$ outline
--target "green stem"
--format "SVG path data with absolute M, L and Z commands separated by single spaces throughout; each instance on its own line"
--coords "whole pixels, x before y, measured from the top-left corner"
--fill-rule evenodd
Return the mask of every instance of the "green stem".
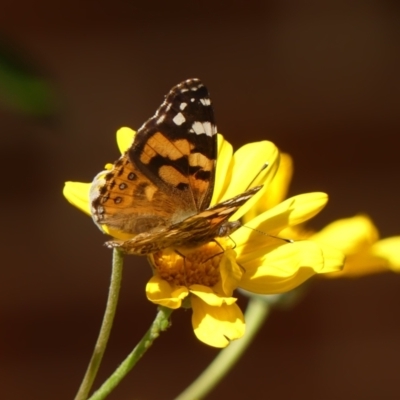
M 134 349 L 108 379 L 103 384 L 90 398 L 89 400 L 104 400 L 128 373 L 148 349 L 159 335 L 161 331 L 165 331 L 169 326 L 169 318 L 173 310 L 165 307 L 159 307 L 159 310 L 154 321 L 148 331 Z
M 205 397 L 233 367 L 247 348 L 258 331 L 268 316 L 269 306 L 265 300 L 254 297 L 250 299 L 245 315 L 246 327 L 246 333 L 241 339 L 231 342 L 228 347 L 221 351 L 218 355 L 202 374 L 174 400 L 199 400 Z
M 106 307 L 98 338 L 90 361 L 84 377 L 77 394 L 76 395 L 75 400 L 86 400 L 88 396 L 96 376 L 109 339 L 110 333 L 112 327 L 117 305 L 122 278 L 123 262 L 123 253 L 117 249 L 114 249 L 113 254 L 111 279 Z

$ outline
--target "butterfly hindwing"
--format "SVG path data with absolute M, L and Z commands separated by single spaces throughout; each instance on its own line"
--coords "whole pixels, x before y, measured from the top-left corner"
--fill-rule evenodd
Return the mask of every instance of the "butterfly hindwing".
M 117 240 L 106 242 L 106 245 L 111 248 L 117 247 L 129 254 L 134 254 L 143 255 L 155 252 L 170 247 L 195 247 L 211 241 L 220 236 L 228 236 L 241 225 L 239 221 L 228 222 L 228 219 L 247 201 L 263 187 L 257 186 L 243 193 L 192 216 L 179 223 L 171 225 L 167 228 L 151 233 L 146 232 L 126 241 L 121 241 Z
M 168 226 L 176 219 L 183 219 L 185 215 L 180 216 L 177 211 L 186 209 L 184 199 L 172 197 L 158 187 L 131 162 L 126 152 L 117 161 L 109 172 L 105 172 L 97 182 L 96 186 L 92 185 L 92 214 L 96 223 L 100 225 L 106 225 L 110 228 L 134 235 L 144 232 L 148 232 Z

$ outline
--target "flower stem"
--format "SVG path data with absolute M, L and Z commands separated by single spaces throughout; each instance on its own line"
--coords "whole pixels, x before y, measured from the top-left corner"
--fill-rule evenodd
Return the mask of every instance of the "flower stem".
M 84 377 L 77 394 L 76 395 L 75 400 L 86 400 L 88 396 L 96 376 L 103 356 L 106 348 L 113 322 L 116 310 L 122 278 L 123 262 L 123 254 L 119 249 L 114 249 L 113 253 L 111 278 L 108 296 L 107 303 L 102 323 L 97 341 L 90 361 Z
M 202 374 L 174 400 L 199 400 L 205 397 L 233 367 L 247 348 L 267 317 L 269 312 L 269 305 L 265 300 L 258 298 L 252 297 L 249 302 L 245 315 L 246 327 L 246 334 L 240 339 L 230 343 L 228 347 L 222 350 Z
M 165 307 L 160 307 L 155 319 L 147 332 L 133 350 L 116 370 L 90 398 L 89 400 L 101 400 L 105 399 L 135 365 L 148 349 L 161 332 L 166 330 L 169 326 L 169 318 L 173 310 Z

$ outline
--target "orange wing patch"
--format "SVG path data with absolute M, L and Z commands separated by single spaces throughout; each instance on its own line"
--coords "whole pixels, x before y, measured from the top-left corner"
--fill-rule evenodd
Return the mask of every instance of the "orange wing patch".
M 149 138 L 144 147 L 143 151 L 140 156 L 140 161 L 144 164 L 149 164 L 154 157 L 158 155 L 162 156 L 163 158 L 168 159 L 173 161 L 183 157 L 189 155 L 191 147 L 187 140 L 182 140 L 172 141 L 166 137 L 160 132 L 157 132 Z
M 180 199 L 172 196 L 161 190 L 154 184 L 138 169 L 131 163 L 126 152 L 115 164 L 113 169 L 104 175 L 99 184 L 98 190 L 93 197 L 95 198 L 93 202 L 93 217 L 96 223 L 100 225 L 106 225 L 113 229 L 128 233 L 136 234 L 160 228 L 171 224 L 177 219 L 182 218 L 182 215 L 176 213 L 177 208 L 186 206 L 186 199 Z
M 187 185 L 189 182 L 188 177 L 184 175 L 177 170 L 173 167 L 168 165 L 163 165 L 165 166 L 160 167 L 158 172 L 161 179 L 165 182 L 175 187 L 177 187 L 181 184 L 183 184 Z

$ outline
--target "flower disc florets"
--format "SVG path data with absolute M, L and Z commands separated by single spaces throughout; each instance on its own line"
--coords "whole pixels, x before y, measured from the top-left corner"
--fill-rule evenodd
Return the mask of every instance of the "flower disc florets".
M 198 284 L 211 287 L 218 283 L 220 279 L 220 273 L 219 269 L 220 261 L 223 255 L 223 251 L 220 245 L 215 242 L 211 242 L 205 245 L 188 252 L 186 249 L 181 252 L 170 249 L 154 253 L 151 258 L 152 264 L 160 277 L 168 282 L 177 286 L 184 286 L 188 287 L 194 284 Z

